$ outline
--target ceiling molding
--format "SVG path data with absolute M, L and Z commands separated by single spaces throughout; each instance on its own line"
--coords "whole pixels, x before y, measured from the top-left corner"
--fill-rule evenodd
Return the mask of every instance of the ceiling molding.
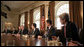
M 20 13 L 24 13 L 26 11 L 30 11 L 32 9 L 38 8 L 40 5 L 45 4 L 48 6 L 48 5 L 50 1 L 39 1 L 33 4 L 29 5 L 31 7 L 26 7 L 19 11 Z

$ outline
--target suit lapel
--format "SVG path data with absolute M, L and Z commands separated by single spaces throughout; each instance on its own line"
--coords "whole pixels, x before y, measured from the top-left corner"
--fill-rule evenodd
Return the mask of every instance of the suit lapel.
M 33 34 L 35 34 L 35 31 L 33 31 Z M 35 30 L 36 30 L 36 29 L 35 28 Z
M 50 27 L 49 31 L 50 33 L 53 27 L 51 25 L 51 29 Z

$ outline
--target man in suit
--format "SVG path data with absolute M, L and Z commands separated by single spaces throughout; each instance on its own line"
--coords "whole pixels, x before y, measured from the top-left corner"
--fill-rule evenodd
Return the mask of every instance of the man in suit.
M 20 29 L 18 33 L 21 35 L 25 35 L 28 34 L 28 31 L 23 25 L 19 28 L 21 28 L 21 31 Z
M 4 31 L 1 33 L 7 33 L 5 34 L 9 33 L 12 33 L 10 30 L 5 27 Z
M 45 21 L 47 22 L 47 33 L 46 34 L 49 40 L 52 40 L 52 36 L 57 36 L 56 29 L 56 28 L 52 26 L 52 21 L 50 20 Z
M 17 33 L 18 35 L 21 31 L 21 26 L 19 26 L 18 29 L 18 33 Z
M 40 32 L 38 28 L 36 28 L 36 23 L 33 23 L 31 27 L 32 27 L 33 30 L 32 34 L 33 36 L 31 37 L 37 38 L 38 36 L 39 34 L 40 36 Z
M 65 25 L 62 27 L 62 33 L 59 35 L 61 35 L 60 38 L 61 36 L 61 40 L 65 45 L 66 43 L 66 38 L 69 42 L 70 39 L 74 41 L 79 41 L 78 32 L 77 28 L 75 24 L 69 21 L 69 15 L 66 13 L 64 13 L 59 16 L 60 18 L 60 20 L 61 24 Z
M 14 26 L 12 29 L 12 34 L 17 34 L 18 32 L 15 28 Z

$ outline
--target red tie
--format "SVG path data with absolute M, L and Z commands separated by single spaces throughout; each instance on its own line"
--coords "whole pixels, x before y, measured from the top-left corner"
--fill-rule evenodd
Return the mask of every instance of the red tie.
M 64 35 L 66 39 L 66 26 L 64 26 Z

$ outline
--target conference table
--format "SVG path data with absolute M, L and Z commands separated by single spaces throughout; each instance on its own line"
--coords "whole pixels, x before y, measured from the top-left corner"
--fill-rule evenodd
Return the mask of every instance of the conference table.
M 63 42 L 57 42 L 57 40 L 52 41 L 48 41 L 48 39 L 44 38 L 38 38 L 40 39 L 36 38 L 32 38 L 31 35 L 22 35 L 18 36 L 17 34 L 9 34 L 1 33 L 1 46 L 63 46 L 62 43 Z M 71 45 L 73 44 L 71 43 L 70 43 Z
M 44 38 L 40 39 L 38 39 L 30 37 L 28 37 L 30 38 L 21 36 L 19 37 L 14 36 L 16 35 L 8 34 L 1 34 L 1 45 L 4 46 L 47 46 L 47 43 L 45 39 Z M 25 38 L 26 38 L 26 39 L 25 40 Z

